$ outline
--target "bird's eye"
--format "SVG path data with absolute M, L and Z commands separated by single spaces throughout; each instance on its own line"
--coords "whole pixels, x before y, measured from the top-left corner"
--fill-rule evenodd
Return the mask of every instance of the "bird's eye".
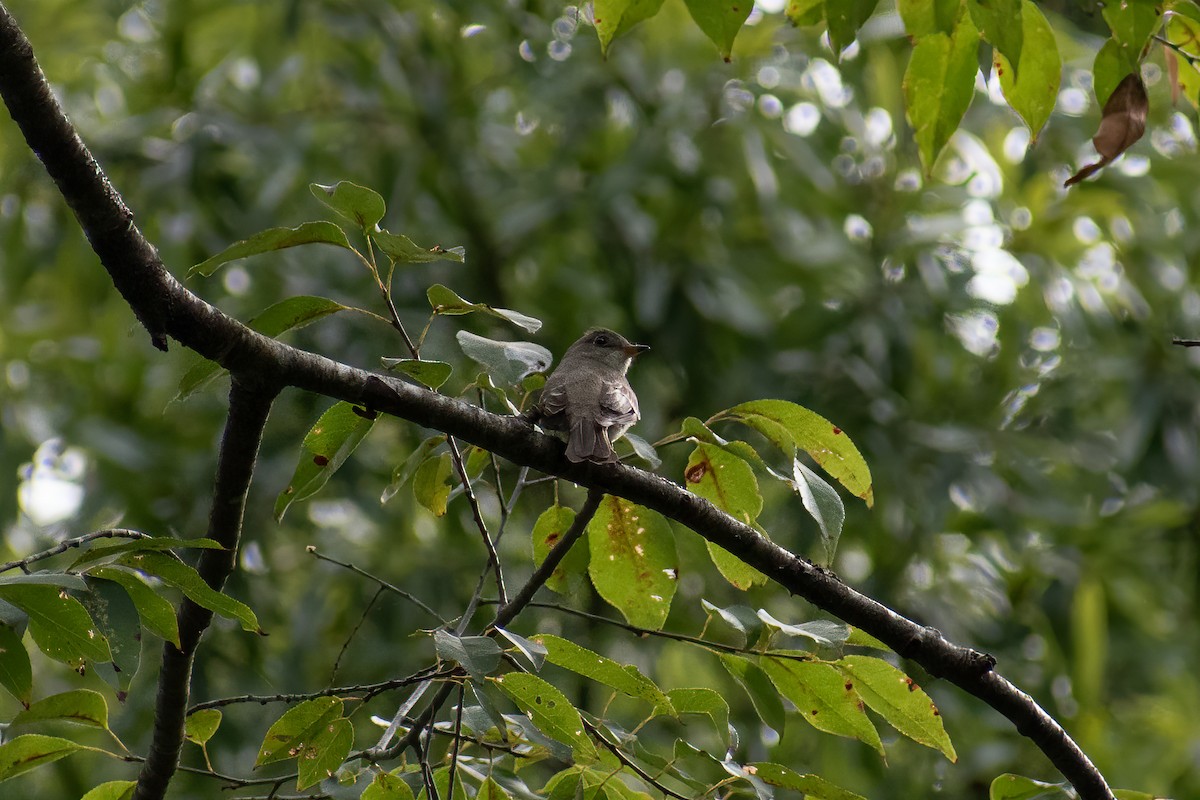
M 593 340 L 596 345 L 601 347 L 608 346 L 610 342 L 609 337 L 603 334 L 600 334 Z

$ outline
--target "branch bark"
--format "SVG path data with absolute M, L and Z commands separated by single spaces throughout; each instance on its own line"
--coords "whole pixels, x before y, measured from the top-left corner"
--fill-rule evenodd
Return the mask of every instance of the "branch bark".
M 937 631 L 918 624 L 846 586 L 837 577 L 765 539 L 750 528 L 664 478 L 621 464 L 572 463 L 566 460 L 561 442 L 538 434 L 521 419 L 500 416 L 422 388 L 372 374 L 258 335 L 186 290 L 167 270 L 132 221 L 132 216 L 76 134 L 49 90 L 28 42 L 5 7 L 0 4 L 0 96 L 74 212 L 105 268 L 157 347 L 165 348 L 167 335 L 237 374 L 256 375 L 268 385 L 284 384 L 355 403 L 437 429 L 494 452 L 514 462 L 641 504 L 681 523 L 749 563 L 793 594 L 882 640 L 900 654 L 993 706 L 1036 744 L 1085 800 L 1114 800 L 1105 779 L 1063 728 L 1033 700 L 996 672 L 992 657 L 951 643 Z M 181 734 L 183 702 L 171 709 L 160 691 L 160 711 L 166 718 L 155 722 L 167 742 L 154 744 L 161 753 L 144 771 L 137 798 L 152 797 L 142 786 L 161 785 L 173 768 L 170 744 Z M 183 664 L 172 667 L 177 687 Z

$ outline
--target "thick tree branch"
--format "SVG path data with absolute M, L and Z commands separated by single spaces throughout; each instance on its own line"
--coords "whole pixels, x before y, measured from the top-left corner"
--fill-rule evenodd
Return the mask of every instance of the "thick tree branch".
M 165 334 L 238 374 L 252 374 L 269 383 L 280 382 L 389 413 L 443 431 L 513 461 L 649 507 L 681 523 L 757 568 L 790 592 L 882 640 L 900 654 L 988 703 L 1012 721 L 1019 732 L 1033 740 L 1086 800 L 1113 800 L 1103 776 L 1061 726 L 1028 696 L 994 671 L 991 657 L 946 641 L 937 631 L 913 622 L 843 584 L 837 577 L 759 536 L 754 530 L 666 479 L 620 464 L 575 464 L 566 460 L 561 442 L 537 434 L 530 425 L 514 417 L 503 417 L 419 387 L 375 375 L 259 336 L 189 292 L 165 270 L 155 251 L 131 222 L 131 215 L 62 114 L 34 60 L 31 47 L 7 10 L 0 4 L 0 91 L 13 117 L 59 187 L 119 291 L 148 330 L 155 345 L 165 347 Z M 173 742 L 181 735 L 186 692 L 185 664 L 171 662 L 175 693 L 184 687 L 183 695 L 159 703 L 178 710 L 165 724 L 162 735 Z M 139 784 L 138 798 L 154 796 L 143 791 L 143 786 L 160 785 L 173 767 L 171 747 L 156 747 Z M 189 613 L 187 622 L 195 629 L 197 618 Z
M 220 450 L 207 535 L 223 546 L 221 550 L 204 550 L 196 567 L 200 575 L 210 587 L 219 591 L 235 567 L 246 500 L 263 431 L 277 388 L 251 385 L 235 375 L 230 394 L 230 408 Z M 162 799 L 177 767 L 184 736 L 184 725 L 189 695 L 192 668 L 199 639 L 211 622 L 213 612 L 185 598 L 181 603 L 177 616 L 181 647 L 177 648 L 170 642 L 164 643 L 158 688 L 152 740 L 134 792 L 134 800 Z

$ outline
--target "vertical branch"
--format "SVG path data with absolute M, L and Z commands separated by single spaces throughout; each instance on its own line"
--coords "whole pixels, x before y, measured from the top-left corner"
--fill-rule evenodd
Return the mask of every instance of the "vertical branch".
M 203 551 L 197 567 L 199 574 L 211 588 L 219 591 L 235 567 L 246 500 L 263 432 L 277 388 L 249 384 L 235 374 L 230 393 L 230 406 L 219 454 L 207 535 L 222 545 L 223 549 Z M 199 640 L 211 621 L 212 612 L 184 598 L 177 614 L 181 648 L 164 643 L 157 695 L 152 740 L 133 795 L 134 800 L 158 800 L 164 796 L 177 767 L 184 736 L 184 726 L 192 669 Z

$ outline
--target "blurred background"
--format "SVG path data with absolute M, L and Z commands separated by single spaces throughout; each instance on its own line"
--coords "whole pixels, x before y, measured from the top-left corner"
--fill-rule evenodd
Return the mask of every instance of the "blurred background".
M 455 363 L 451 395 L 476 375 L 452 338 L 459 328 L 494 338 L 535 340 L 558 354 L 588 326 L 604 324 L 654 348 L 631 372 L 645 416 L 635 431 L 651 441 L 745 399 L 788 398 L 829 418 L 853 437 L 875 474 L 875 509 L 845 494 L 848 518 L 834 569 L 853 586 L 961 643 L 995 654 L 1001 670 L 1063 722 L 1114 785 L 1182 798 L 1200 796 L 1199 568 L 1200 352 L 1171 346 L 1172 336 L 1200 336 L 1200 295 L 1193 286 L 1200 179 L 1192 108 L 1173 105 L 1161 54 L 1146 61 L 1151 113 L 1146 137 L 1097 179 L 1065 192 L 1061 182 L 1090 157 L 1099 111 L 1090 90 L 1090 65 L 1101 39 L 1082 21 L 1052 16 L 1065 66 L 1057 110 L 1036 143 L 982 74 L 968 115 L 931 177 L 920 172 L 899 81 L 911 48 L 886 2 L 839 63 L 816 33 L 787 25 L 777 0 L 754 10 L 727 65 L 675 1 L 602 56 L 584 10 L 554 2 L 343 0 L 92 2 L 45 0 L 13 6 L 65 108 L 175 275 L 260 229 L 329 217 L 306 185 L 351 179 L 388 199 L 385 226 L 424 245 L 465 246 L 467 263 L 408 267 L 395 277 L 401 315 L 412 330 L 426 324 L 430 283 L 544 320 L 535 336 L 482 315 L 436 320 L 423 354 Z M 172 404 L 189 353 L 157 353 L 111 284 L 42 168 L 5 115 L 0 143 L 0 560 L 16 558 L 114 522 L 155 534 L 202 535 L 225 404 L 223 386 Z M 381 598 L 351 638 L 376 587 L 303 553 L 305 545 L 367 567 L 454 617 L 486 560 L 461 498 L 440 521 L 403 493 L 380 505 L 391 471 L 430 432 L 385 419 L 320 495 L 274 522 L 270 508 L 292 473 L 300 439 L 329 402 L 293 390 L 276 402 L 250 498 L 242 569 L 226 588 L 253 607 L 271 636 L 261 640 L 219 623 L 195 672 L 195 701 L 248 692 L 296 692 L 405 674 L 431 659 L 430 618 L 392 598 Z M 902 663 L 936 699 L 961 759 L 955 764 L 890 732 L 888 764 L 860 743 L 820 734 L 793 718 L 783 733 L 769 730 L 711 655 L 539 610 L 515 627 L 586 638 L 595 648 L 644 666 L 664 688 L 707 682 L 727 694 L 741 738 L 740 759 L 773 759 L 873 798 L 980 797 L 1002 771 L 1059 781 L 1046 759 L 992 710 Z M 381 311 L 370 277 L 345 251 L 316 245 L 238 262 L 188 287 L 243 321 L 288 295 L 314 294 Z M 786 622 L 822 616 L 769 586 L 744 595 L 720 580 L 694 533 L 676 530 L 684 570 L 668 627 L 696 634 L 705 622 L 701 601 L 762 607 Z M 405 352 L 394 332 L 363 315 L 340 314 L 286 337 L 298 345 L 368 369 Z M 247 774 L 267 723 L 284 708 L 232 707 L 209 749 L 219 771 Z M 77 796 L 103 778 L 132 778 L 129 765 L 78 755 L 19 779 L 56 797 Z M 819 556 L 815 526 L 785 487 L 762 485 L 768 501 L 761 523 L 787 548 Z M 148 639 L 134 690 L 112 724 L 131 749 L 145 749 L 160 642 Z M 528 528 L 554 496 L 547 483 L 527 491 L 500 547 L 514 577 L 530 569 Z M 100 682 L 55 665 L 37 671 L 36 696 Z M 180 774 L 174 797 L 211 797 L 215 782 Z M 687 447 L 664 447 L 662 473 L 679 480 Z M 648 747 L 667 747 L 682 730 L 665 725 L 642 732 Z M 369 710 L 389 718 L 399 699 L 385 694 Z M 718 746 L 695 724 L 685 732 L 700 746 Z M 360 713 L 359 745 L 379 735 Z M 584 592 L 567 602 L 605 612 Z M 562 501 L 578 505 L 578 490 L 561 486 Z M 0 719 L 20 708 L 0 695 Z

